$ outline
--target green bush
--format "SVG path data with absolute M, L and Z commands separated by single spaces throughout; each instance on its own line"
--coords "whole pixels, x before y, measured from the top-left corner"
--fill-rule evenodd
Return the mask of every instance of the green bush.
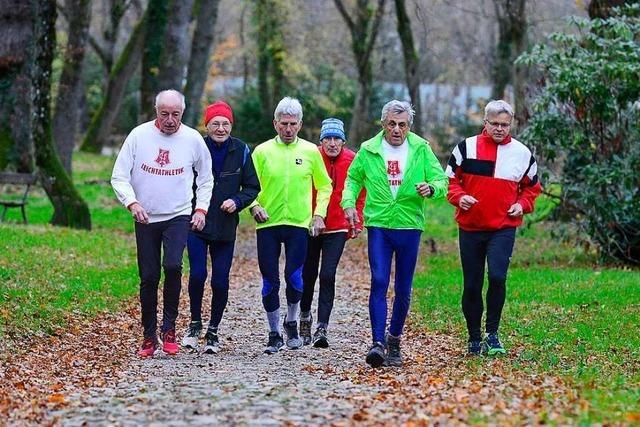
M 590 19 L 572 18 L 577 30 L 575 34 L 553 34 L 548 45 L 539 45 L 519 59 L 520 63 L 537 66 L 541 70 L 543 85 L 533 105 L 533 115 L 523 135 L 523 140 L 537 148 L 542 157 L 549 161 L 562 161 L 561 183 L 563 204 L 572 208 L 575 222 L 586 231 L 600 249 L 603 257 L 616 259 L 627 263 L 640 264 L 640 158 L 638 119 L 640 115 L 640 5 L 636 4 L 616 11 L 610 19 Z
M 344 121 L 346 130 L 351 120 L 354 100 L 357 89 L 354 81 L 327 66 L 321 66 L 309 71 L 300 70 L 292 79 L 295 83 L 294 88 L 287 91 L 286 95 L 298 98 L 303 106 L 303 119 L 304 125 L 300 133 L 301 137 L 313 142 L 317 142 L 322 120 L 328 117 L 337 117 Z M 234 108 L 234 117 L 235 121 L 233 134 L 250 144 L 255 145 L 273 137 L 276 133 L 272 125 L 273 116 L 264 117 L 261 112 L 261 107 L 258 90 L 255 85 L 250 85 L 246 93 L 239 93 L 233 97 L 231 101 Z M 377 106 L 377 100 L 373 99 L 372 104 Z

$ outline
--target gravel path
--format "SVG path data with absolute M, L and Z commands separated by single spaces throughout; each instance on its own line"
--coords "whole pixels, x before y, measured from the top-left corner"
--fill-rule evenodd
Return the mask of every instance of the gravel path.
M 115 387 L 97 388 L 70 396 L 65 408 L 50 414 L 63 425 L 221 425 L 348 424 L 358 410 L 358 403 L 377 395 L 380 388 L 357 381 L 355 369 L 362 369 L 370 334 L 366 300 L 369 276 L 363 242 L 349 243 L 338 275 L 336 299 L 329 332 L 330 349 L 316 349 L 308 346 L 298 350 L 287 350 L 274 355 L 262 354 L 267 338 L 266 318 L 260 299 L 261 281 L 257 267 L 254 232 L 245 231 L 239 236 L 232 273 L 229 303 L 220 328 L 222 350 L 215 355 L 182 352 L 174 357 L 162 355 L 145 361 L 134 357 L 125 365 L 126 372 Z M 188 320 L 187 293 L 184 285 L 180 313 L 179 340 Z M 204 304 L 203 313 L 208 313 L 209 304 Z M 208 289 L 204 300 L 211 300 Z M 284 306 L 284 291 L 280 298 Z

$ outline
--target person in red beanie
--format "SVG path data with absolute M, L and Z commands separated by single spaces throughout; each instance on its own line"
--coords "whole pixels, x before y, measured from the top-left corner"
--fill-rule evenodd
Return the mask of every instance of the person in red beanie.
M 253 202 L 260 191 L 260 187 L 248 146 L 241 140 L 230 135 L 234 121 L 232 109 L 225 101 L 217 101 L 206 108 L 203 119 L 208 134 L 203 138 L 211 155 L 214 186 L 205 226 L 202 230 L 191 232 L 188 237 L 187 246 L 190 265 L 189 286 L 191 321 L 182 343 L 184 347 L 194 350 L 198 349 L 198 342 L 203 329 L 201 313 L 204 288 L 207 277 L 207 256 L 210 256 L 212 264 L 212 275 L 211 279 L 212 293 L 211 312 L 205 338 L 204 352 L 210 354 L 219 352 L 218 328 L 228 300 L 229 274 L 232 263 L 236 234 L 236 229 L 239 222 L 239 212 Z

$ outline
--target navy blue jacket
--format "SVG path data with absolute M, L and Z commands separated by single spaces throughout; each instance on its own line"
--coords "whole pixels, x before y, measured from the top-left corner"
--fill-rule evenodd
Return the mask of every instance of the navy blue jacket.
M 239 211 L 251 204 L 257 196 L 260 190 L 260 185 L 257 177 L 249 148 L 244 142 L 237 138 L 230 137 L 228 151 L 221 170 L 218 174 L 214 169 L 214 185 L 211 202 L 206 217 L 206 224 L 202 231 L 190 231 L 198 236 L 209 241 L 215 240 L 220 241 L 233 241 L 236 237 L 236 229 L 239 222 Z M 232 199 L 239 205 L 234 213 L 227 213 L 220 210 L 222 202 L 228 199 Z M 208 148 L 212 153 L 214 141 L 207 135 L 204 139 Z

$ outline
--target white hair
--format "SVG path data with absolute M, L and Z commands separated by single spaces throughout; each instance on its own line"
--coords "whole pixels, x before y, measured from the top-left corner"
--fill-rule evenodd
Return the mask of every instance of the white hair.
M 415 111 L 412 106 L 409 102 L 396 100 L 393 100 L 388 102 L 383 106 L 381 116 L 381 120 L 383 123 L 386 122 L 388 115 L 390 111 L 396 114 L 408 113 L 408 118 L 409 126 L 411 126 L 413 122 Z
M 274 115 L 274 119 L 278 122 L 283 115 L 289 115 L 297 117 L 298 121 L 302 120 L 303 116 L 302 106 L 298 99 L 290 97 L 284 97 L 278 104 L 275 110 Z
M 156 96 L 154 106 L 157 109 L 160 104 L 161 98 L 162 98 L 168 95 L 171 95 L 179 97 L 181 101 L 182 110 L 184 111 L 186 107 L 185 98 L 185 96 L 180 92 L 174 89 L 167 89 L 169 90 L 164 90 L 159 92 Z
M 506 101 L 502 100 L 492 100 L 486 105 L 485 110 L 484 119 L 486 119 L 490 116 L 495 116 L 500 114 L 505 113 L 509 114 L 512 119 L 514 116 L 514 112 L 512 108 Z

